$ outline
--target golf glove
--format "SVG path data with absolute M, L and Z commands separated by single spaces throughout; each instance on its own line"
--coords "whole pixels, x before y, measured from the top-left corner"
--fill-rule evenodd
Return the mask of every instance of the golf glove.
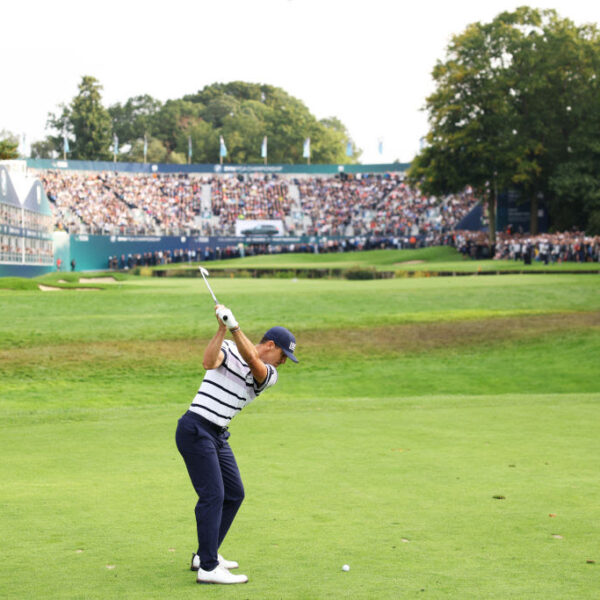
M 218 317 L 229 329 L 233 329 L 238 327 L 238 323 L 230 309 L 225 307 L 221 307 L 223 308 L 218 309 L 216 313 Z

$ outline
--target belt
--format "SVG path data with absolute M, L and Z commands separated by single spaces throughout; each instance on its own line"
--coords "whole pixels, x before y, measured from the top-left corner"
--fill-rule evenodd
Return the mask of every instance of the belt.
M 222 434 L 229 430 L 227 426 L 223 427 L 218 425 L 214 423 L 202 416 L 192 411 L 188 410 L 186 414 L 187 415 L 198 421 L 208 428 L 214 432 L 218 434 Z

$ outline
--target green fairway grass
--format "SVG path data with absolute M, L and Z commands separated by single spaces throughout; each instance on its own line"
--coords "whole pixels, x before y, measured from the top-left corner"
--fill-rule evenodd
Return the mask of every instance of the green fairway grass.
M 234 419 L 231 440 L 246 488 L 246 499 L 221 552 L 238 562 L 251 581 L 242 587 L 197 586 L 188 562 L 195 547 L 194 492 L 174 443 L 175 422 L 188 406 L 202 378 L 202 353 L 216 327 L 210 295 L 201 280 L 127 277 L 92 292 L 6 289 L 0 293 L 1 529 L 5 551 L 0 571 L 0 598 L 131 599 L 164 598 L 351 599 L 444 598 L 479 599 L 596 598 L 600 583 L 600 480 L 600 378 L 600 282 L 594 275 L 564 275 L 398 279 L 372 281 L 248 279 L 214 279 L 216 297 L 231 306 L 243 329 L 255 340 L 271 324 L 285 324 L 297 334 L 299 363 L 280 366 L 280 381 Z
M 583 271 L 600 272 L 600 263 L 587 263 L 565 262 L 546 265 L 542 262 L 533 261 L 531 265 L 525 265 L 522 261 L 506 260 L 473 260 L 462 256 L 456 249 L 446 246 L 417 249 L 395 250 L 388 249 L 353 252 L 323 253 L 319 254 L 297 253 L 249 256 L 242 258 L 227 259 L 206 262 L 204 266 L 215 274 L 223 270 L 237 270 L 256 269 L 277 271 L 283 269 L 293 270 L 319 269 L 344 270 L 359 267 L 376 269 L 380 271 L 394 271 L 401 274 L 408 272 L 447 272 L 468 273 L 506 271 L 520 271 L 524 272 L 539 271 L 550 273 L 570 271 Z M 190 262 L 157 266 L 153 270 L 167 270 L 171 271 L 196 269 Z

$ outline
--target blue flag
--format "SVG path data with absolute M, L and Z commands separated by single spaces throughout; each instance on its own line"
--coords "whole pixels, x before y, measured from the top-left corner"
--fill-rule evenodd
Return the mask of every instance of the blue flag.
M 65 133 L 63 136 L 63 150 L 65 154 L 70 152 L 69 146 L 69 142 L 67 137 Z
M 116 156 L 119 152 L 118 139 L 118 137 L 115 133 L 113 140 L 113 152 Z
M 348 141 L 346 147 L 346 155 L 350 158 L 353 154 L 352 144 L 351 141 Z
M 191 162 L 192 154 L 192 143 L 191 136 L 188 136 L 188 157 L 190 162 Z
M 310 158 L 310 138 L 306 138 L 304 142 L 303 151 L 303 158 Z
M 262 158 L 266 158 L 267 156 L 267 137 L 266 135 L 263 139 L 261 147 L 261 156 Z
M 378 148 L 379 154 L 383 154 L 383 140 L 381 139 L 379 139 L 378 144 Z
M 145 133 L 144 138 L 144 146 L 143 150 L 144 158 L 144 162 L 146 162 L 147 153 L 148 147 L 147 137 Z
M 227 149 L 224 140 L 223 136 L 220 136 L 220 157 L 226 157 L 227 155 Z

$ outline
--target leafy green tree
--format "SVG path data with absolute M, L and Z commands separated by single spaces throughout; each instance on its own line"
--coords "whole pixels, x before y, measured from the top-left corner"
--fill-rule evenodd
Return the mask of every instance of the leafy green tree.
M 112 134 L 111 117 L 107 110 L 102 104 L 101 90 L 102 86 L 94 77 L 84 76 L 80 84 L 78 93 L 73 99 L 70 105 L 69 119 L 75 139 L 71 154 L 71 159 L 90 160 L 109 160 L 112 156 L 111 152 Z
M 32 157 L 37 158 L 54 158 L 58 156 L 63 157 L 64 151 L 64 137 L 66 136 L 69 141 L 69 149 L 71 152 L 74 141 L 73 126 L 71 119 L 71 108 L 63 103 L 58 106 L 59 111 L 56 113 L 49 113 L 47 118 L 46 129 L 53 132 L 42 141 L 32 144 Z M 71 157 L 70 152 L 67 158 Z
M 168 151 L 162 142 L 156 138 L 147 135 L 147 145 L 146 162 L 151 163 L 167 163 Z M 131 148 L 128 152 L 120 154 L 120 160 L 126 162 L 144 162 L 144 138 L 140 139 L 136 139 L 132 142 L 127 142 L 131 144 Z
M 436 63 L 433 73 L 436 89 L 426 102 L 430 126 L 426 139 L 427 145 L 414 160 L 409 175 L 412 181 L 420 181 L 425 190 L 434 193 L 455 192 L 467 185 L 473 186 L 488 203 L 491 242 L 494 236 L 494 213 L 496 190 L 518 188 L 531 203 L 531 232 L 537 232 L 537 198 L 544 197 L 552 208 L 551 216 L 557 215 L 562 199 L 557 196 L 569 186 L 567 174 L 573 174 L 573 160 L 589 150 L 594 123 L 598 121 L 597 81 L 600 44 L 595 26 L 576 28 L 571 21 L 559 19 L 554 10 L 541 11 L 522 6 L 513 12 L 503 12 L 488 24 L 475 23 L 453 38 L 447 49 L 446 61 Z M 584 212 L 582 202 L 577 202 L 576 212 L 580 221 Z M 565 174 L 561 184 L 560 172 Z
M 458 192 L 470 184 L 487 203 L 490 226 L 490 243 L 495 242 L 495 215 L 496 191 L 509 183 L 515 151 L 511 105 L 505 100 L 509 85 L 505 57 L 512 43 L 512 30 L 500 20 L 487 25 L 475 24 L 470 26 L 461 34 L 454 37 L 448 48 L 448 60 L 436 64 L 432 75 L 438 87 L 427 99 L 430 129 L 426 137 L 427 146 L 414 160 L 409 173 L 409 179 L 420 182 L 424 192 L 439 195 L 444 193 Z
M 119 155 L 119 160 L 143 160 L 144 135 L 148 141 L 147 161 L 152 162 L 170 162 L 181 163 L 187 161 L 189 140 L 192 144 L 192 161 L 202 163 L 213 163 L 219 161 L 219 137 L 224 136 L 228 151 L 226 161 L 237 163 L 262 163 L 261 146 L 264 136 L 268 136 L 268 160 L 272 163 L 286 163 L 303 162 L 302 151 L 305 138 L 311 137 L 312 162 L 357 162 L 360 152 L 356 147 L 353 157 L 348 158 L 345 153 L 347 141 L 351 138 L 344 125 L 335 117 L 318 121 L 301 101 L 274 86 L 237 81 L 209 85 L 196 93 L 162 103 L 148 95 L 141 95 L 113 105 L 108 110 L 102 109 L 98 82 L 92 78 L 84 78 L 79 93 L 69 106 L 62 105 L 57 113 L 49 115 L 47 127 L 54 132 L 44 142 L 35 147 L 36 155 L 63 155 L 63 131 L 70 138 L 70 158 L 89 158 L 84 154 L 82 116 L 90 115 L 89 128 L 95 132 L 101 131 L 106 148 L 103 155 L 98 154 L 95 158 L 111 158 L 112 133 L 117 135 L 121 145 L 130 144 L 131 150 Z
M 173 152 L 177 151 L 177 145 L 181 132 L 186 132 L 201 121 L 200 112 L 200 107 L 191 102 L 183 100 L 168 100 L 156 114 L 153 120 L 153 126 L 154 136 L 162 142 L 167 149 L 169 154 Z M 186 155 L 187 153 L 187 134 L 186 136 Z
M 520 39 L 521 49 L 514 54 L 511 68 L 515 82 L 511 96 L 517 117 L 515 128 L 520 145 L 524 151 L 515 171 L 514 179 L 531 203 L 531 232 L 537 232 L 538 199 L 543 197 L 549 205 L 554 225 L 560 227 L 577 225 L 582 228 L 587 220 L 586 201 L 582 196 L 576 205 L 569 203 L 566 186 L 560 185 L 561 173 L 572 173 L 574 168 L 572 163 L 591 150 L 599 116 L 598 82 L 600 59 L 600 40 L 596 27 L 591 25 L 575 26 L 570 20 L 559 18 L 555 11 L 538 11 L 522 8 L 518 12 L 528 17 L 529 29 Z M 570 223 L 559 215 L 566 215 L 561 204 L 569 204 L 570 213 L 574 220 Z
M 112 123 L 113 133 L 118 136 L 120 143 L 128 143 L 132 144 L 137 140 L 143 140 L 144 136 L 152 136 L 155 130 L 156 118 L 162 106 L 160 101 L 148 95 L 139 95 L 129 99 L 123 104 L 117 103 L 108 108 Z
M 19 143 L 17 137 L 13 134 L 4 130 L 0 132 L 0 160 L 10 160 L 19 158 L 18 147 Z
M 332 140 L 332 148 L 335 147 L 336 141 L 342 145 L 344 155 L 343 162 L 358 162 L 363 151 L 355 145 L 351 138 L 350 134 L 344 124 L 336 117 L 328 117 L 330 118 L 321 119 L 320 122 L 326 129 L 328 133 L 335 132 L 335 140 Z M 346 154 L 346 147 L 349 141 L 352 149 L 352 156 L 348 157 Z M 342 162 L 342 159 L 338 158 L 339 159 L 330 162 Z
M 358 161 L 359 151 L 350 160 L 345 153 L 345 144 L 349 136 L 342 123 L 334 118 L 319 122 L 303 103 L 280 88 L 268 85 L 235 81 L 226 84 L 216 83 L 205 87 L 196 94 L 185 96 L 184 100 L 196 103 L 201 107 L 199 116 L 211 125 L 216 134 L 217 143 L 213 145 L 210 152 L 202 157 L 202 162 L 214 162 L 218 156 L 218 135 L 224 135 L 228 151 L 227 160 L 236 163 L 254 163 L 263 162 L 260 154 L 263 137 L 268 137 L 268 160 L 272 163 L 289 163 L 304 162 L 302 155 L 303 144 L 306 137 L 311 137 L 311 162 L 354 162 Z
M 35 142 L 31 144 L 31 157 L 39 159 L 49 159 L 56 158 L 58 155 L 55 145 L 49 137 L 46 137 L 45 139 Z

